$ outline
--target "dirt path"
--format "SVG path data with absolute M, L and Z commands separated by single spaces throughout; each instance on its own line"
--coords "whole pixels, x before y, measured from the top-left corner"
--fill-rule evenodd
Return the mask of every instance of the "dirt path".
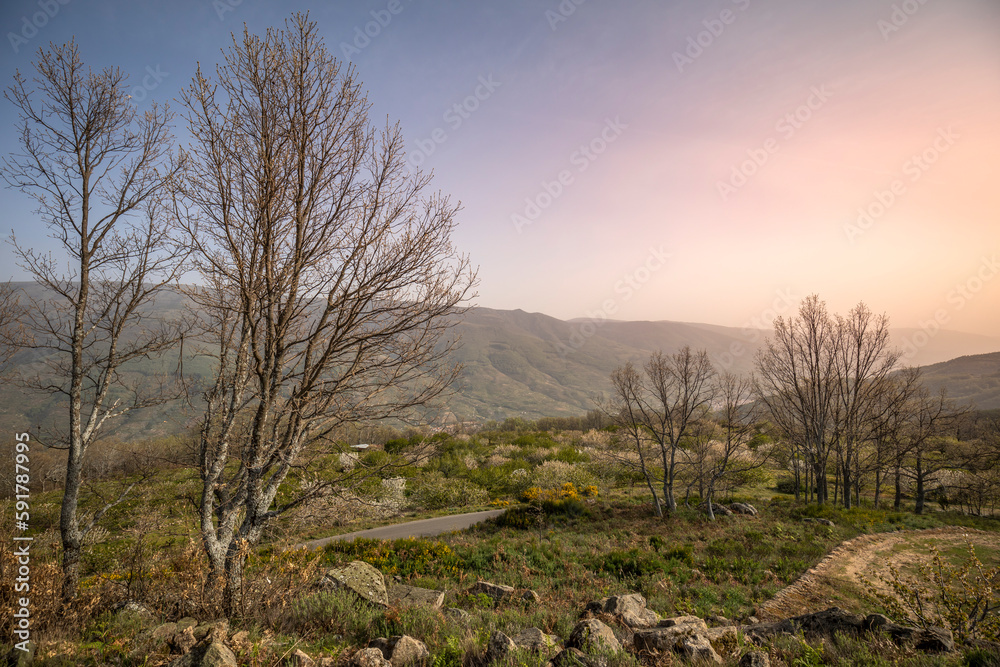
M 964 546 L 970 541 L 974 544 L 996 548 L 999 540 L 996 534 L 960 527 L 946 527 L 933 529 L 864 535 L 840 544 L 815 566 L 786 588 L 778 592 L 775 597 L 759 606 L 757 616 L 762 620 L 776 620 L 837 606 L 850 610 L 858 605 L 859 590 L 858 575 L 862 575 L 877 585 L 883 587 L 876 575 L 887 574 L 886 560 L 890 558 L 898 569 L 930 561 L 927 545 L 933 544 L 941 550 Z

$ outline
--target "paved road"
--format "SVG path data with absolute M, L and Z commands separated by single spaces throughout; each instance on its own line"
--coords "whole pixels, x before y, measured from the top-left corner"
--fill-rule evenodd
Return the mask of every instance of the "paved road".
M 318 549 L 334 541 L 347 540 L 352 540 L 359 537 L 390 540 L 412 537 L 420 537 L 433 536 L 448 532 L 464 529 L 488 519 L 502 514 L 505 510 L 490 510 L 485 511 L 420 520 L 338 535 L 298 544 L 295 548 Z

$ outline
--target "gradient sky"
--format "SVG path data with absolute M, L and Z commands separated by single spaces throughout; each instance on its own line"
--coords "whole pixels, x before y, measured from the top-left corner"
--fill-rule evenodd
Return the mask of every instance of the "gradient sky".
M 863 300 L 899 327 L 918 327 L 936 318 L 950 329 L 1000 336 L 1000 166 L 1000 4 L 995 0 L 713 0 L 606 2 L 582 0 L 264 2 L 256 0 L 105 1 L 7 0 L 0 11 L 2 79 L 8 86 L 15 69 L 29 70 L 37 48 L 75 36 L 87 65 L 122 67 L 141 91 L 133 99 L 172 101 L 197 66 L 217 63 L 231 32 L 279 25 L 294 10 L 310 10 L 330 50 L 353 61 L 374 105 L 373 116 L 401 121 L 412 160 L 435 172 L 434 187 L 464 202 L 456 242 L 480 268 L 479 305 L 542 312 L 561 318 L 609 315 L 616 319 L 693 321 L 736 326 L 792 308 L 794 301 L 816 291 L 838 313 Z M 27 196 L 2 189 L 0 203 L 6 221 L 26 243 L 45 247 Z M 17 150 L 13 107 L 0 106 L 0 152 Z M 6 246 L 0 252 L 0 278 L 24 279 Z M 48 1 L 59 9 L 51 19 L 40 14 Z

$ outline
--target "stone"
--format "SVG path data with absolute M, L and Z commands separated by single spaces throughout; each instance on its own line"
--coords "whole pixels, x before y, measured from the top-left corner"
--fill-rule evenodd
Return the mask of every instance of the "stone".
M 116 606 L 114 610 L 119 614 L 123 613 L 135 615 L 147 622 L 154 622 L 158 620 L 157 615 L 147 606 L 141 603 L 132 600 L 128 600 Z
M 514 596 L 515 589 L 510 586 L 494 584 L 483 581 L 479 581 L 470 589 L 470 593 L 477 595 L 485 595 L 492 599 L 494 604 L 498 604 Z
M 202 623 L 193 629 L 194 635 L 199 642 L 203 640 L 225 642 L 228 638 L 228 633 L 229 623 L 227 619 L 218 619 L 220 620 Z
M 610 627 L 598 619 L 587 619 L 577 623 L 571 632 L 566 644 L 567 648 L 574 648 L 584 651 L 605 650 L 617 653 L 622 650 L 621 644 Z
M 655 626 L 659 619 L 658 614 L 646 608 L 646 600 L 641 594 L 633 593 L 613 596 L 589 603 L 586 610 L 596 613 L 602 613 L 614 616 L 620 622 L 632 628 L 641 628 Z
M 725 617 L 720 616 L 716 615 L 710 615 L 705 618 L 706 623 L 715 626 L 731 626 L 735 625 L 733 621 Z
M 771 623 L 756 623 L 743 628 L 744 634 L 752 640 L 759 643 L 765 639 L 776 634 L 797 634 L 801 632 L 808 637 L 831 637 L 835 634 L 849 634 L 858 637 L 863 631 L 863 619 L 857 615 L 851 614 L 837 607 L 833 607 L 823 611 L 798 616 Z
M 711 642 L 716 642 L 728 638 L 736 639 L 739 629 L 735 626 L 719 626 L 717 627 L 711 628 L 699 633 Z
M 636 629 L 633 635 L 633 643 L 637 651 L 647 651 L 651 653 L 665 653 L 677 650 L 680 642 L 690 636 L 703 635 L 708 629 L 693 623 L 689 623 L 666 627 L 660 627 Z
M 953 636 L 950 630 L 933 626 L 925 629 L 896 624 L 887 617 L 881 614 L 871 614 L 864 618 L 861 624 L 862 629 L 867 632 L 882 632 L 888 635 L 897 645 L 908 646 L 927 652 L 950 652 L 955 649 Z
M 350 667 L 390 667 L 390 663 L 385 658 L 382 652 L 377 648 L 365 648 L 356 652 L 352 657 L 349 663 Z
M 683 626 L 687 628 L 689 627 L 693 630 L 703 631 L 708 629 L 706 622 L 702 619 L 698 617 L 688 615 L 663 619 L 659 621 L 657 627 L 662 627 L 667 628 Z
M 729 504 L 729 509 L 734 513 L 743 515 L 756 516 L 758 515 L 758 510 L 752 505 L 748 503 L 742 503 L 737 502 Z
M 440 609 L 444 602 L 445 592 L 400 584 L 394 584 L 389 587 L 387 592 L 390 605 L 404 607 L 426 607 L 434 609 Z
M 293 667 L 316 667 L 316 662 L 311 657 L 299 649 L 297 649 L 290 655 Z
M 193 629 L 199 624 L 196 618 L 190 617 L 185 617 L 176 622 L 177 632 L 182 632 L 189 627 Z
M 551 661 L 552 667 L 608 667 L 608 662 L 605 657 L 591 656 L 576 648 L 569 647 L 563 650 L 554 657 Z
M 768 654 L 762 651 L 750 651 L 741 657 L 738 664 L 739 667 L 770 667 L 770 663 Z
M 934 626 L 918 630 L 914 638 L 913 646 L 915 649 L 927 652 L 951 652 L 955 651 L 955 644 L 952 632 L 948 629 Z
M 511 653 L 517 650 L 517 646 L 510 637 L 499 631 L 495 631 L 490 635 L 484 657 L 484 663 L 488 665 L 494 662 L 501 661 L 508 657 Z
M 150 636 L 153 640 L 160 641 L 167 641 L 179 632 L 177 623 L 171 622 L 158 626 L 152 630 Z
M 226 645 L 219 641 L 212 641 L 208 646 L 203 655 L 198 667 L 238 667 L 235 655 Z
M 831 520 L 822 518 L 816 519 L 816 522 L 822 525 L 830 527 L 834 527 L 835 523 Z
M 715 516 L 731 516 L 734 512 L 727 507 L 716 503 L 712 503 L 712 511 Z M 708 508 L 707 503 L 703 503 L 699 506 L 702 510 L 707 512 Z
M 384 658 L 394 667 L 403 667 L 407 665 L 421 664 L 431 657 L 427 646 L 422 642 L 408 635 L 401 635 L 388 638 L 378 638 L 370 641 L 368 647 L 380 650 Z
M 345 566 L 328 570 L 319 584 L 324 587 L 342 588 L 352 591 L 361 599 L 375 606 L 384 608 L 388 606 L 388 596 L 383 575 L 375 568 L 367 563 L 360 561 L 353 561 Z
M 694 634 L 683 638 L 680 643 L 680 652 L 691 660 L 697 663 L 706 663 L 723 664 L 723 660 L 714 649 L 707 638 L 698 634 Z
M 519 648 L 542 654 L 549 654 L 552 649 L 558 647 L 559 642 L 558 637 L 546 634 L 538 628 L 529 628 L 524 630 L 517 636 L 512 639 Z
M 241 650 L 250 647 L 249 632 L 245 630 L 241 630 L 241 631 L 234 633 L 230 639 L 230 643 L 232 647 Z
M 541 603 L 541 599 L 537 592 L 533 590 L 528 589 L 521 593 L 520 598 L 522 601 L 530 605 L 536 605 Z
M 34 641 L 28 640 L 25 647 L 27 650 L 21 650 L 14 646 L 7 655 L 5 664 L 11 667 L 29 667 L 33 664 L 36 650 L 36 646 Z
M 197 644 L 197 640 L 194 635 L 194 628 L 188 625 L 184 630 L 175 634 L 171 640 L 171 647 L 177 652 L 183 654 L 190 652 L 193 647 Z

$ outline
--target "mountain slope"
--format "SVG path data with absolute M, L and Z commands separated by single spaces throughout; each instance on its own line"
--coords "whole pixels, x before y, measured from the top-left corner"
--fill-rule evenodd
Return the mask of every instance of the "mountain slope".
M 923 376 L 927 385 L 936 392 L 941 388 L 946 388 L 950 397 L 960 402 L 971 403 L 980 409 L 1000 409 L 1000 351 L 989 354 L 973 355 L 965 356 L 928 366 L 923 369 Z

